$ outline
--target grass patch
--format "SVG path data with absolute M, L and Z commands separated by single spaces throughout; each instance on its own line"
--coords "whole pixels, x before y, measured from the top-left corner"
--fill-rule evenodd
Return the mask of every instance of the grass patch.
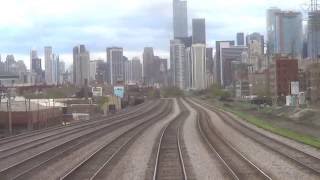
M 238 110 L 230 109 L 232 108 L 223 107 L 219 106 L 222 110 L 228 111 L 234 114 L 240 118 L 258 127 L 266 130 L 284 137 L 312 146 L 316 148 L 320 149 L 320 139 L 317 138 L 312 136 L 301 134 L 291 130 L 283 128 L 273 126 L 273 125 L 257 117 Z

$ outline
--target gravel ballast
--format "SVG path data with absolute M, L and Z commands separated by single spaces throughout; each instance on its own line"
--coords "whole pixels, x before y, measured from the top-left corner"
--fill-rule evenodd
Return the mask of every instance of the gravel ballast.
M 196 179 L 202 180 L 221 179 L 225 179 L 230 176 L 225 174 L 226 172 L 225 168 L 215 154 L 213 154 L 203 142 L 202 138 L 199 133 L 197 128 L 196 115 L 196 111 L 192 108 L 186 103 L 184 103 L 187 107 L 191 113 L 190 114 L 185 123 L 183 129 L 183 135 L 185 144 L 189 157 L 193 167 Z
M 217 114 L 204 107 L 203 107 L 209 114 L 211 118 L 212 122 L 218 131 L 232 144 L 249 159 L 274 179 L 308 179 L 308 180 L 319 179 L 319 177 L 313 175 L 310 171 L 300 167 L 295 164 L 284 157 L 270 150 L 265 148 L 251 139 L 246 137 L 242 134 L 231 127 L 221 120 L 221 118 L 217 116 Z
M 108 173 L 108 179 L 126 180 L 128 179 L 132 180 L 151 179 L 146 177 L 148 169 L 152 171 L 153 164 L 148 163 L 152 155 L 154 148 L 158 143 L 158 138 L 160 133 L 164 126 L 175 118 L 180 112 L 178 105 L 176 100 L 174 100 L 174 106 L 172 113 L 162 120 L 153 125 L 149 128 L 131 145 L 129 149 L 119 161 L 113 168 L 112 172 Z

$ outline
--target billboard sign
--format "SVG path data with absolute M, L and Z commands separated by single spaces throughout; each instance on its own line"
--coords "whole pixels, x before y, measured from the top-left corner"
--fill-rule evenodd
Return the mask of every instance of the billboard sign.
M 123 98 L 124 96 L 124 86 L 114 86 L 114 95 L 118 97 Z
M 299 90 L 300 92 L 299 86 L 299 82 L 298 81 L 295 81 L 291 82 L 291 94 L 294 95 L 299 95 Z

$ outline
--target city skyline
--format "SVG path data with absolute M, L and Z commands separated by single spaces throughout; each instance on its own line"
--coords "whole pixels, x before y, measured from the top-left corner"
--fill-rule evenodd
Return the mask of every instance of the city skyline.
M 0 37 L 1 43 L 0 47 L 2 58 L 9 54 L 14 54 L 17 60 L 22 59 L 28 67 L 29 55 L 30 49 L 34 49 L 38 50 L 40 59 L 44 59 L 42 49 L 46 46 L 52 46 L 59 55 L 62 60 L 66 61 L 69 66 L 72 62 L 72 47 L 79 44 L 85 44 L 91 52 L 91 59 L 105 59 L 105 54 L 104 50 L 106 47 L 119 46 L 124 48 L 124 55 L 130 58 L 137 56 L 142 57 L 143 48 L 149 46 L 154 47 L 155 53 L 166 58 L 169 58 L 169 48 L 168 43 L 173 36 L 172 25 L 172 0 L 152 1 L 150 4 L 143 0 L 136 0 L 128 2 L 122 0 L 112 3 L 109 1 L 102 1 L 96 0 L 95 3 L 87 1 L 82 1 L 76 4 L 71 1 L 66 2 L 62 1 L 49 2 L 41 1 L 28 4 L 28 1 L 16 1 L 4 2 L 3 5 L 7 7 L 4 11 L 0 12 Z M 274 6 L 284 9 L 302 11 L 303 4 L 310 2 L 306 0 L 285 1 L 265 0 L 255 1 L 251 0 L 237 1 L 233 0 L 224 2 L 204 0 L 200 3 L 194 0 L 188 0 L 188 28 L 191 33 L 191 18 L 205 18 L 207 26 L 207 35 L 208 45 L 214 47 L 215 41 L 220 40 L 235 40 L 235 36 L 236 32 L 243 32 L 246 34 L 254 32 L 266 33 L 266 21 L 265 23 L 266 10 L 270 7 Z M 108 13 L 98 13 L 106 10 L 99 7 L 108 7 Z M 53 7 L 48 10 L 44 11 L 44 7 L 49 5 Z M 228 14 L 223 10 L 230 7 Z M 141 34 L 144 34 L 144 38 L 140 38 Z M 85 16 L 90 12 L 90 16 Z M 153 17 L 157 17 L 156 22 Z M 93 11 L 96 15 L 92 15 Z M 10 14 L 9 18 L 6 14 Z

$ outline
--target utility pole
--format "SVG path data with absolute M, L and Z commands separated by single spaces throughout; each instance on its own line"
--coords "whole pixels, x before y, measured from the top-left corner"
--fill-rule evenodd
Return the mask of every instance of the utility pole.
M 11 110 L 12 112 L 11 105 L 11 94 L 9 90 L 8 95 L 7 105 L 8 117 L 9 135 L 12 135 L 13 131 L 12 130 L 12 114 Z
M 11 94 L 13 90 L 14 89 L 10 89 L 9 87 L 7 94 L 7 99 L 8 97 L 7 102 L 8 118 L 9 134 L 11 135 L 13 134 L 12 119 L 12 103 L 11 105 L 12 94 Z M 14 87 L 14 80 L 12 80 L 12 87 Z

